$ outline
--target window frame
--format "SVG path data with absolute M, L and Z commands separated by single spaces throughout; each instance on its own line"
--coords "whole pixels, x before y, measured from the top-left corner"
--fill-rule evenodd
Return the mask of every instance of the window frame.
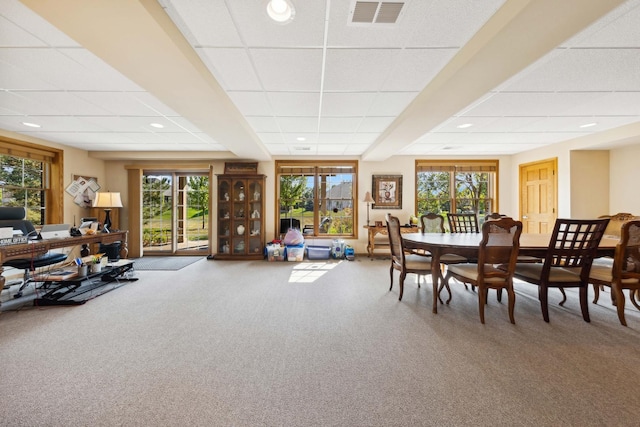
M 44 210 L 43 224 L 63 223 L 63 196 L 64 192 L 63 179 L 63 169 L 64 151 L 59 149 L 32 143 L 3 136 L 0 135 L 0 154 L 18 158 L 40 161 L 44 163 L 43 168 L 43 187 L 44 201 L 41 206 Z
M 332 239 L 339 238 L 353 239 L 357 238 L 358 220 L 358 160 L 345 160 L 341 161 L 331 160 L 320 161 L 302 160 L 276 160 L 275 165 L 274 193 L 275 197 L 274 210 L 274 228 L 276 237 L 280 234 L 281 203 L 280 192 L 280 179 L 282 175 L 303 175 L 310 176 L 312 171 L 314 185 L 313 190 L 313 233 L 304 234 L 307 236 L 320 239 Z M 327 199 L 326 195 L 322 197 L 319 194 L 319 186 L 321 174 L 319 172 L 323 168 L 328 169 L 348 168 L 353 176 L 351 184 L 351 201 L 352 205 L 351 222 L 353 224 L 351 233 L 335 234 L 320 233 L 320 211 L 319 207 L 327 203 L 331 198 Z M 317 203 L 320 199 L 322 204 Z
M 493 178 L 489 177 L 487 184 L 487 191 L 490 210 L 494 212 L 499 212 L 499 196 L 498 191 L 499 185 L 499 160 L 495 159 L 479 160 L 435 160 L 417 159 L 415 163 L 415 208 L 418 215 L 423 213 L 418 211 L 418 207 L 421 200 L 419 197 L 419 173 L 424 172 L 445 172 L 449 174 L 449 196 L 450 212 L 457 212 L 458 200 L 460 200 L 457 194 L 456 183 L 456 173 L 465 172 L 493 174 Z M 481 216 L 477 211 L 477 215 Z

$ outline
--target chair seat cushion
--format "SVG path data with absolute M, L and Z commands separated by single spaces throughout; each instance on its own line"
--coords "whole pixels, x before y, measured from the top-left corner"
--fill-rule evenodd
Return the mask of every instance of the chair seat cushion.
M 411 254 L 413 255 L 405 255 L 405 265 L 407 269 L 412 270 L 431 270 L 431 266 L 432 258 L 427 256 L 417 255 Z
M 463 277 L 476 281 L 478 280 L 478 268 L 477 264 L 469 263 L 464 263 L 460 264 L 455 264 L 448 267 L 449 271 Z M 505 274 L 504 270 L 495 267 L 490 265 L 485 265 L 485 273 L 497 272 L 501 274 Z M 485 283 L 500 283 L 505 282 L 505 279 L 501 277 L 490 277 L 485 279 Z
M 575 272 L 565 268 L 557 267 L 551 267 L 549 275 L 549 281 L 551 282 L 580 283 L 579 269 Z M 532 279 L 536 281 L 540 279 L 544 263 L 516 263 L 515 276 Z
M 468 259 L 462 256 L 454 254 L 445 254 L 440 257 L 440 262 L 445 264 L 452 263 L 465 263 L 469 260 Z
M 590 275 L 590 279 L 599 281 L 607 284 L 610 286 L 613 279 L 612 274 L 612 266 L 603 265 L 599 265 L 593 264 L 591 268 Z M 639 283 L 639 279 L 633 278 L 623 278 L 621 281 L 623 285 L 631 285 Z
M 27 270 L 32 268 L 31 267 L 37 268 L 46 266 L 61 262 L 66 260 L 67 255 L 62 253 L 47 253 L 40 256 L 34 257 L 33 259 L 29 258 L 17 259 L 5 261 L 4 265 L 13 267 L 19 269 L 23 269 Z

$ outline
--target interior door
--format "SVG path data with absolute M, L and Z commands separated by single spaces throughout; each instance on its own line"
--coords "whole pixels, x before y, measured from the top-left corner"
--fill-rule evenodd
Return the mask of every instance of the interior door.
M 520 205 L 521 219 L 523 223 L 523 232 L 540 234 L 551 233 L 557 217 L 557 158 L 520 166 Z

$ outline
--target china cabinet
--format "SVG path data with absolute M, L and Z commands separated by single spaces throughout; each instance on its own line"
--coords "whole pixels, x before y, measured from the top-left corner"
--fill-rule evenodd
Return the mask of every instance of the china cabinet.
M 217 253 L 213 259 L 262 259 L 265 244 L 264 237 L 264 198 L 265 176 L 256 174 L 244 175 L 226 175 L 218 175 L 217 211 Z

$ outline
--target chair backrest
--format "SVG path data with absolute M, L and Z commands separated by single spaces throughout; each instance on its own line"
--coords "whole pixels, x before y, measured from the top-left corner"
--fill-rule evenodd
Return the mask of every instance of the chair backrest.
M 613 280 L 631 279 L 630 278 L 640 279 L 640 220 L 632 220 L 623 224 L 621 230 L 621 239 L 616 248 L 614 259 L 612 272 Z
M 506 215 L 494 212 L 494 213 L 487 214 L 485 217 L 485 221 L 495 220 L 498 219 L 502 218 L 507 217 Z
M 386 214 L 385 216 L 390 247 L 392 262 L 399 267 L 404 267 L 404 248 L 402 240 L 400 227 L 401 227 L 399 219 L 391 214 Z
M 422 228 L 422 233 L 445 233 L 444 223 L 444 219 L 442 215 L 435 214 L 430 212 L 421 216 L 420 221 Z
M 478 260 L 479 272 L 481 275 L 485 264 L 495 265 L 500 264 L 500 270 L 507 274 L 503 274 L 498 271 L 494 271 L 484 276 L 487 277 L 490 275 L 508 277 L 512 277 L 515 270 L 519 248 L 519 241 L 523 226 L 522 222 L 507 217 L 485 222 L 482 227 L 482 239 L 479 248 Z
M 622 225 L 627 222 L 633 220 L 639 220 L 640 218 L 630 213 L 618 213 L 614 215 L 603 215 L 598 218 L 609 218 L 610 221 L 605 230 L 605 236 L 609 236 L 620 237 Z
M 467 213 L 461 214 L 449 213 L 448 218 L 449 228 L 451 233 L 477 233 L 481 230 L 479 230 L 477 215 L 474 213 Z
M 603 219 L 586 220 L 566 219 L 557 219 L 555 223 L 553 232 L 545 258 L 542 275 L 547 277 L 550 267 L 577 268 L 581 269 L 580 275 L 582 280 L 587 281 L 593 259 L 596 255 L 598 246 L 609 221 L 608 217 Z
M 26 215 L 26 211 L 24 207 L 0 207 L 0 227 L 12 227 L 16 230 L 20 230 L 23 234 L 23 236 L 34 235 L 36 232 L 35 228 L 31 222 L 25 219 Z

